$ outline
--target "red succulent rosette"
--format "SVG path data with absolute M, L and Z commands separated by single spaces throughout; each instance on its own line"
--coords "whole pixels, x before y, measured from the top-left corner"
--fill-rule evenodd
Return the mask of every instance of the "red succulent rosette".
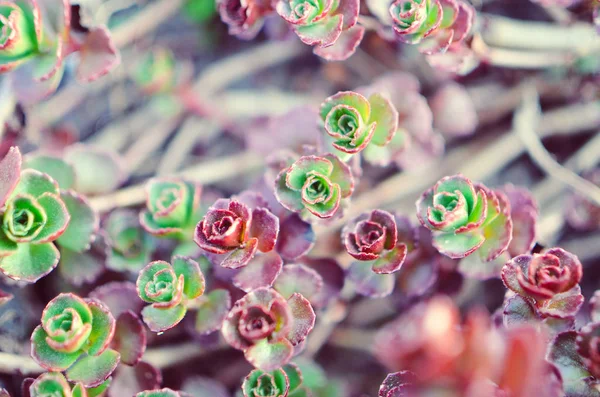
M 308 334 L 313 328 L 315 321 L 315 314 L 310 302 L 299 293 L 295 293 L 287 300 L 272 288 L 259 288 L 249 293 L 235 303 L 228 315 L 222 327 L 222 333 L 226 341 L 233 347 L 243 351 L 248 361 L 256 367 L 264 371 L 272 371 L 288 363 L 294 352 L 294 347 L 304 341 Z
M 407 255 L 408 247 L 404 239 L 404 233 L 399 233 L 398 226 L 407 226 L 411 232 L 410 222 L 406 219 L 382 210 L 375 210 L 368 214 L 364 214 L 356 218 L 345 227 L 342 233 L 342 240 L 348 253 L 355 258 L 362 261 L 373 261 L 373 272 L 387 274 L 398 271 L 404 262 Z
M 562 318 L 571 317 L 577 312 L 583 301 L 578 284 L 582 276 L 582 266 L 577 256 L 559 248 L 552 248 L 542 254 L 526 255 L 520 255 L 507 262 L 502 270 L 502 279 L 507 288 L 524 297 L 533 300 L 538 311 L 545 316 Z
M 264 17 L 274 12 L 270 0 L 217 0 L 217 7 L 222 21 L 228 25 L 229 29 L 229 33 L 243 39 L 250 40 L 256 36 L 264 24 Z
M 269 252 L 274 249 L 279 231 L 279 219 L 266 208 L 262 207 L 252 208 L 238 200 L 228 200 L 220 199 L 208 211 L 204 218 L 197 225 L 194 236 L 194 240 L 199 247 L 214 254 L 228 254 L 221 263 L 223 267 L 235 269 L 246 266 L 258 250 L 262 252 Z
M 595 322 L 587 325 L 581 329 L 576 338 L 577 351 L 582 357 L 584 364 L 594 377 L 599 378 L 600 376 L 600 323 Z

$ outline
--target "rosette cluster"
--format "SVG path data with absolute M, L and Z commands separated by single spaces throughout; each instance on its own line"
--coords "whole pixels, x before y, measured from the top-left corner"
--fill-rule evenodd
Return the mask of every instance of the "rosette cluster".
M 324 140 L 327 144 L 331 144 L 336 150 L 336 154 L 345 161 L 352 155 L 364 150 L 368 151 L 372 146 L 385 147 L 393 138 L 398 128 L 398 113 L 388 98 L 379 93 L 374 93 L 367 98 L 356 92 L 347 91 L 338 93 L 326 99 L 320 107 L 320 118 L 322 127 L 326 134 Z
M 296 292 L 287 300 L 274 290 L 269 288 L 259 288 L 250 292 L 236 302 L 226 318 L 222 328 L 222 333 L 226 341 L 233 347 L 243 351 L 247 360 L 257 368 L 263 371 L 272 371 L 288 363 L 294 353 L 294 347 L 303 342 L 315 324 L 315 313 L 309 301 L 300 294 Z
M 311 395 L 307 388 L 303 385 L 303 378 L 302 374 L 297 366 L 292 364 L 288 364 L 280 368 L 269 372 L 265 372 L 257 369 L 252 371 L 244 380 L 242 387 L 243 397 L 299 397 Z
M 95 387 L 104 382 L 111 374 L 119 363 L 120 357 L 119 353 L 109 348 L 115 331 L 115 320 L 107 307 L 99 301 L 92 299 L 83 299 L 73 294 L 65 293 L 59 295 L 48 303 L 42 314 L 41 323 L 33 332 L 31 338 L 32 356 L 39 365 L 50 371 L 66 371 L 67 379 L 72 382 L 78 382 L 87 387 Z
M 271 0 L 217 0 L 217 8 L 223 22 L 227 24 L 229 28 L 229 33 L 243 39 L 249 40 L 256 36 L 264 24 L 264 18 L 274 12 Z
M 215 202 L 201 221 L 197 225 L 194 235 L 194 240 L 198 246 L 204 250 L 214 254 L 228 254 L 220 263 L 223 267 L 234 269 L 246 266 L 258 251 L 265 253 L 272 251 L 275 247 L 279 231 L 279 219 L 270 212 L 268 208 L 259 205 L 253 208 L 241 201 L 221 199 Z
M 175 326 L 183 319 L 187 312 L 187 303 L 203 295 L 205 288 L 205 278 L 197 262 L 183 256 L 174 256 L 172 264 L 162 261 L 153 261 L 140 271 L 136 284 L 139 297 L 145 302 L 151 303 L 143 309 L 141 314 L 144 321 L 153 332 L 162 332 Z
M 336 156 L 331 154 L 320 156 L 303 156 L 291 165 L 280 172 L 275 182 L 275 195 L 278 201 L 288 210 L 306 215 L 311 214 L 321 218 L 329 218 L 335 215 L 343 199 L 350 197 L 354 189 L 354 180 L 350 168 Z
M 138 214 L 134 211 L 124 209 L 114 210 L 104 221 L 104 227 L 106 243 L 107 266 L 111 269 L 118 271 L 124 271 L 137 272 L 142 268 L 150 261 L 150 257 L 154 247 L 151 236 L 140 226 Z
M 441 179 L 434 187 L 426 191 L 417 202 L 417 215 L 421 224 L 433 232 L 433 245 L 441 253 L 453 259 L 463 258 L 477 251 L 482 261 L 491 261 L 506 251 L 512 238 L 512 221 L 510 215 L 510 203 L 502 192 L 490 189 L 481 184 L 476 185 L 462 175 L 456 175 Z

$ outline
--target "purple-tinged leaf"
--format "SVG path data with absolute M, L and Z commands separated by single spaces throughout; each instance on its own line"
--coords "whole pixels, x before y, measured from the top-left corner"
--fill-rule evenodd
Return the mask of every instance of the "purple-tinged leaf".
M 590 315 L 592 322 L 600 322 L 600 290 L 596 290 L 594 294 L 590 300 L 589 304 L 590 308 Z
M 119 317 L 123 312 L 131 311 L 136 314 L 139 314 L 144 306 L 143 302 L 138 295 L 135 284 L 128 282 L 111 282 L 98 287 L 89 294 L 90 298 L 97 299 L 101 301 L 108 307 L 115 318 Z
M 279 275 L 282 269 L 283 261 L 277 253 L 273 252 L 269 252 L 257 255 L 243 268 L 234 276 L 232 280 L 234 285 L 246 292 L 249 292 L 255 289 L 263 287 L 270 287 Z
M 247 241 L 243 247 L 238 248 L 233 251 L 221 262 L 221 266 L 230 269 L 237 269 L 246 266 L 249 262 L 254 256 L 258 247 L 258 239 L 252 238 Z
M 352 282 L 356 291 L 363 296 L 374 297 L 383 297 L 391 294 L 395 285 L 395 276 L 388 274 L 378 274 L 373 272 L 371 268 L 370 262 L 353 262 L 347 272 L 347 279 Z
M 286 299 L 290 299 L 294 293 L 299 293 L 310 301 L 316 297 L 320 293 L 323 288 L 323 279 L 316 271 L 302 264 L 291 264 L 284 266 L 280 274 L 275 281 L 274 288 Z
M 141 359 L 146 349 L 146 331 L 142 323 L 137 315 L 129 310 L 121 314 L 117 319 L 115 332 L 110 346 L 121 354 L 121 362 L 130 366 L 135 366 Z
M 144 390 L 151 390 L 159 388 L 162 383 L 162 375 L 160 370 L 148 363 L 141 361 L 135 367 L 124 366 L 120 366 L 115 373 L 114 378 L 108 393 L 110 397 L 132 396 Z
M 316 318 L 314 310 L 308 300 L 298 293 L 294 293 L 288 300 L 288 304 L 293 318 L 291 329 L 288 336 L 288 340 L 295 346 L 304 341 L 314 326 Z
M 574 317 L 578 312 L 585 299 L 581 293 L 582 292 L 578 284 L 573 288 L 565 292 L 556 294 L 550 299 L 543 302 L 538 308 L 539 312 L 544 315 L 559 318 L 565 318 Z
M 279 232 L 279 219 L 266 208 L 257 208 L 252 211 L 252 220 L 250 224 L 250 236 L 258 239 L 257 247 L 260 252 L 268 252 L 274 249 Z
M 286 364 L 291 359 L 294 349 L 290 341 L 282 338 L 280 340 L 269 342 L 265 339 L 253 345 L 245 351 L 245 358 L 255 367 L 264 371 L 272 371 Z
M 276 247 L 277 252 L 286 260 L 293 260 L 306 254 L 311 250 L 315 243 L 316 237 L 311 224 L 302 220 L 298 214 L 291 214 L 280 223 L 280 230 Z
M 101 26 L 90 29 L 87 33 L 83 43 L 79 50 L 80 60 L 77 70 L 77 79 L 81 82 L 91 82 L 103 76 L 120 64 L 120 55 L 113 42 L 107 27 Z
M 407 246 L 404 244 L 399 244 L 393 249 L 382 254 L 379 258 L 375 260 L 372 266 L 372 270 L 376 273 L 381 274 L 390 274 L 399 271 L 401 268 L 407 255 Z
M 314 54 L 328 61 L 345 61 L 353 55 L 363 39 L 365 32 L 365 28 L 359 25 L 356 25 L 349 29 L 342 31 L 335 43 L 329 46 L 318 46 L 313 49 Z
M 201 334 L 208 334 L 220 329 L 222 324 L 226 317 L 231 306 L 231 297 L 229 292 L 224 289 L 218 289 L 206 294 L 199 298 L 201 302 L 198 307 L 196 317 L 196 323 L 195 330 Z
M 380 397 L 397 397 L 408 396 L 404 392 L 408 393 L 407 387 L 412 383 L 416 381 L 416 378 L 414 374 L 408 371 L 401 371 L 393 373 L 387 375 L 380 387 L 378 395 Z
M 321 308 L 327 306 L 331 300 L 337 298 L 344 287 L 345 277 L 344 271 L 338 263 L 334 259 L 326 258 L 305 258 L 301 261 L 303 265 L 317 272 L 323 281 L 323 286 L 320 291 L 320 292 L 313 296 L 303 295 L 307 297 L 315 308 Z
M 508 327 L 515 325 L 519 325 L 536 321 L 540 319 L 533 304 L 525 298 L 524 298 L 516 294 L 506 300 L 503 311 L 503 324 Z
M 595 397 L 600 396 L 600 392 L 590 381 L 590 374 L 577 351 L 577 343 L 576 345 L 577 332 L 573 331 L 568 331 L 557 335 L 550 346 L 547 359 L 556 366 L 560 373 L 563 381 L 564 391 L 567 396 L 580 397 L 578 396 Z

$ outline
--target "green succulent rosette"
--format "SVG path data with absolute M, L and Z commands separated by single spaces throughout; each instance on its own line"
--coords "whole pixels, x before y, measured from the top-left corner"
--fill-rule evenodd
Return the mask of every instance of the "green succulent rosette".
M 160 237 L 173 237 L 183 240 L 192 238 L 194 229 L 199 218 L 201 210 L 200 203 L 201 187 L 191 182 L 175 179 L 152 179 L 147 184 L 147 209 L 140 213 L 140 222 L 144 229 L 153 235 Z
M 338 93 L 326 99 L 320 107 L 320 120 L 325 133 L 324 140 L 326 146 L 331 145 L 336 149 L 335 154 L 346 162 L 352 155 L 360 152 L 370 145 L 384 147 L 392 140 L 398 128 L 398 112 L 389 100 L 380 93 L 373 93 L 368 99 L 359 93 L 347 91 Z
M 120 361 L 120 353 L 108 348 L 115 331 L 115 320 L 107 307 L 99 301 L 92 299 L 83 299 L 71 293 L 62 293 L 48 303 L 42 314 L 41 323 L 33 332 L 31 338 L 31 355 L 38 364 L 47 370 L 59 372 L 66 371 L 67 379 L 72 382 L 78 382 L 87 387 L 95 387 L 101 385 L 112 373 Z
M 55 372 L 49 372 L 41 375 L 32 382 L 28 389 L 29 395 L 28 397 L 88 397 L 87 391 L 81 383 L 77 383 L 72 389 L 66 378 L 61 373 Z
M 312 395 L 308 389 L 303 384 L 303 378 L 302 374 L 297 366 L 293 364 L 288 364 L 283 367 L 270 372 L 265 372 L 258 369 L 253 370 L 244 380 L 242 387 L 243 397 L 307 397 Z
M 54 269 L 58 263 L 60 256 L 59 252 L 53 243 L 65 232 L 71 219 L 67 206 L 61 197 L 58 185 L 51 177 L 38 171 L 30 170 L 21 171 L 21 156 L 18 148 L 12 148 L 0 164 L 3 185 L 0 190 L 0 271 L 13 279 L 34 282 Z
M 144 321 L 153 332 L 163 332 L 175 326 L 183 319 L 187 312 L 189 302 L 203 295 L 205 288 L 205 278 L 197 262 L 183 256 L 173 256 L 172 264 L 162 261 L 153 261 L 140 271 L 136 285 L 138 294 L 141 299 L 150 304 L 142 310 L 142 316 Z
M 439 0 L 396 0 L 391 5 L 389 11 L 394 23 L 393 27 L 399 39 L 405 43 L 416 44 L 434 32 L 441 25 L 443 14 L 443 9 Z
M 189 68 L 186 68 L 187 64 L 176 61 L 174 54 L 168 48 L 158 47 L 145 54 L 134 70 L 132 77 L 135 82 L 142 91 L 149 95 L 164 94 L 170 93 L 183 83 L 191 74 Z
M 354 180 L 349 167 L 333 154 L 327 154 L 323 156 L 304 156 L 280 172 L 275 182 L 275 195 L 278 201 L 287 209 L 294 212 L 298 212 L 304 215 L 312 214 L 320 218 L 330 218 L 336 213 L 343 199 L 347 198 L 352 194 L 354 187 Z
M 154 249 L 154 245 L 152 237 L 141 227 L 138 214 L 135 211 L 123 209 L 119 209 L 112 212 L 107 218 L 104 223 L 104 228 L 107 245 L 106 253 L 107 257 L 106 266 L 114 271 L 127 271 L 136 273 L 142 269 L 150 260 L 151 255 Z
M 441 253 L 453 259 L 464 258 L 477 250 L 482 261 L 492 261 L 508 249 L 512 236 L 512 220 L 510 214 L 510 203 L 504 194 L 499 191 L 494 191 L 480 184 L 476 185 L 460 174 L 443 178 L 432 188 L 426 191 L 417 202 L 417 215 L 421 224 L 433 232 L 433 245 Z

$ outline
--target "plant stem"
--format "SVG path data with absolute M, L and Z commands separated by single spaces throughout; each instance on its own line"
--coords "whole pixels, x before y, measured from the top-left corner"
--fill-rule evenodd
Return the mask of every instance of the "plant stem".
M 210 184 L 228 178 L 242 175 L 254 172 L 262 167 L 264 159 L 260 156 L 256 154 L 248 152 L 243 152 L 227 157 L 221 157 L 217 159 L 192 166 L 171 175 L 188 179 L 203 184 Z M 90 199 L 91 204 L 94 209 L 100 212 L 105 212 L 117 207 L 124 207 L 137 205 L 143 203 L 145 199 L 145 182 L 127 187 L 106 195 L 95 197 Z
M 224 346 L 217 346 L 216 348 L 206 349 L 193 342 L 188 342 L 172 346 L 152 348 L 147 350 L 143 357 L 144 361 L 160 369 L 167 368 L 203 355 L 209 352 L 216 351 Z M 39 374 L 46 371 L 41 367 L 29 356 L 12 354 L 0 352 L 0 373 L 17 375 L 15 374 L 19 374 L 27 376 Z

